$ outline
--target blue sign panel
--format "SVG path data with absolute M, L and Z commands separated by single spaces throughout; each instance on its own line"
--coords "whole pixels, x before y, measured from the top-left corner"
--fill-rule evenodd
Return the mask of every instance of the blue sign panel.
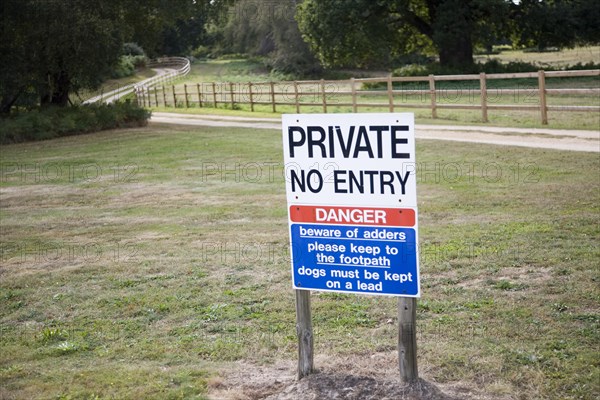
M 292 263 L 294 288 L 301 289 L 320 290 L 353 293 L 410 296 L 419 296 L 419 288 L 416 229 L 412 228 L 383 226 L 332 225 L 292 223 L 290 227 L 292 247 Z

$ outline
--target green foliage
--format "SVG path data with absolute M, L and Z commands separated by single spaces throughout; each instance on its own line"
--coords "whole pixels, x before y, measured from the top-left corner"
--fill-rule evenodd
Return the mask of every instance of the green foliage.
M 2 42 L 1 81 L 8 80 L 12 82 L 11 87 L 0 87 L 0 95 L 2 99 L 2 112 L 10 111 L 10 105 L 26 90 L 33 89 L 37 95 L 38 101 L 42 104 L 50 103 L 63 106 L 68 104 L 68 93 L 83 88 L 94 88 L 98 86 L 116 62 L 121 52 L 121 45 L 123 33 L 119 24 L 118 11 L 117 7 L 103 7 L 100 0 L 49 1 L 33 0 L 6 0 L 5 16 L 2 17 L 3 32 L 9 32 Z
M 237 53 L 264 57 L 265 63 L 268 68 L 278 74 L 297 77 L 313 75 L 321 70 L 320 64 L 312 53 L 302 37 L 295 19 L 296 11 L 294 3 L 284 0 L 261 2 L 254 0 L 239 0 L 230 10 L 228 21 L 223 31 L 224 52 Z
M 66 108 L 52 107 L 23 113 L 0 119 L 0 143 L 2 144 L 49 139 L 57 137 L 88 133 L 102 130 L 127 127 L 145 126 L 150 116 L 150 112 L 131 103 L 125 103 L 90 105 Z
M 122 78 L 134 75 L 136 68 L 141 68 L 145 67 L 146 63 L 146 57 L 142 55 L 138 55 L 134 56 L 130 55 L 125 55 L 120 57 L 119 62 L 113 70 L 111 74 L 111 78 L 116 79 Z
M 14 106 L 33 107 L 46 104 L 65 106 L 69 104 L 69 95 L 82 89 L 96 90 L 104 79 L 111 76 L 113 69 L 115 77 L 126 76 L 132 72 L 131 63 L 139 65 L 141 58 L 119 59 L 123 56 L 143 57 L 146 48 L 150 56 L 176 54 L 199 45 L 210 7 L 220 8 L 220 2 L 180 0 L 149 0 L 142 2 L 131 0 L 116 0 L 109 2 L 101 0 L 4 0 L 3 4 L 0 31 L 3 35 L 0 45 L 0 113 L 9 113 Z
M 299 26 L 305 38 L 321 62 L 328 66 L 349 66 L 362 67 L 371 65 L 388 66 L 397 58 L 407 54 L 437 54 L 440 64 L 458 69 L 472 67 L 474 49 L 485 49 L 486 53 L 491 53 L 494 44 L 507 44 L 510 37 L 515 44 L 543 48 L 550 46 L 571 46 L 575 44 L 597 43 L 600 37 L 597 21 L 600 17 L 600 3 L 594 0 L 573 1 L 569 0 L 544 1 L 526 0 L 511 2 L 500 0 L 442 0 L 438 1 L 410 0 L 381 1 L 353 0 L 341 2 L 337 0 L 304 0 L 299 9 Z
M 124 43 L 123 48 L 123 55 L 136 56 L 145 56 L 145 53 L 142 47 L 136 43 L 130 42 L 126 43 Z
M 343 66 L 371 67 L 385 65 L 389 55 L 399 42 L 389 16 L 378 3 L 367 0 L 354 0 L 341 3 L 336 0 L 305 0 L 299 8 L 298 18 L 300 31 L 322 64 L 328 67 Z
M 306 0 L 300 7 L 299 21 L 301 30 L 321 61 L 330 66 L 362 66 L 375 63 L 386 67 L 395 56 L 406 54 L 434 52 L 438 54 L 441 64 L 457 66 L 473 64 L 473 45 L 480 41 L 487 45 L 500 35 L 507 10 L 505 2 L 500 0 L 477 0 L 461 1 L 457 0 L 427 1 L 408 0 L 375 2 L 364 0 L 353 0 L 342 3 L 335 0 Z
M 532 0 L 523 0 L 517 5 L 512 5 L 512 37 L 514 45 L 529 47 L 534 47 L 540 50 L 552 47 L 572 47 L 578 44 L 582 45 L 600 43 L 600 30 L 597 23 L 600 18 L 600 3 L 594 0 L 583 0 L 579 1 L 567 0 L 542 1 Z

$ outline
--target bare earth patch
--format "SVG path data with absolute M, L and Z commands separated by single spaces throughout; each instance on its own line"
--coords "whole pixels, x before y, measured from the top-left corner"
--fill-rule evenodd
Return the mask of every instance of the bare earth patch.
M 480 393 L 478 389 L 461 382 L 450 385 L 431 382 L 426 375 L 412 386 L 401 383 L 397 366 L 397 353 L 394 351 L 366 356 L 331 357 L 320 355 L 314 362 L 320 368 L 317 372 L 301 380 L 296 379 L 296 364 L 290 361 L 282 362 L 269 366 L 257 366 L 243 362 L 239 362 L 221 376 L 209 383 L 209 398 L 213 400 L 391 400 L 454 400 L 473 399 L 477 400 L 508 399 L 504 397 L 493 397 Z

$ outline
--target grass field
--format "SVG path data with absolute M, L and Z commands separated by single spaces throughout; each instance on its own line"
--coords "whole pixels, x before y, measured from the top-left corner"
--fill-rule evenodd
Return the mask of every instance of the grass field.
M 577 47 L 570 49 L 563 49 L 560 51 L 538 52 L 525 52 L 521 50 L 503 50 L 500 54 L 494 55 L 483 55 L 475 57 L 476 61 L 484 62 L 490 59 L 496 59 L 504 63 L 513 62 L 521 62 L 534 63 L 538 65 L 545 66 L 545 65 L 557 68 L 562 68 L 579 64 L 596 63 L 600 63 L 600 46 L 587 46 L 583 47 Z
M 151 125 L 141 128 L 1 147 L 0 218 L 0 399 L 205 399 L 218 385 L 227 385 L 229 370 L 239 365 L 267 366 L 296 359 L 294 298 L 289 267 L 287 222 L 280 134 L 275 131 Z M 599 311 L 600 161 L 597 154 L 553 151 L 421 140 L 417 145 L 421 273 L 423 294 L 418 307 L 418 348 L 421 376 L 436 385 L 458 387 L 491 399 L 596 399 L 600 390 L 600 315 Z M 316 293 L 312 294 L 316 352 L 332 361 L 356 358 L 378 375 L 372 354 L 395 357 L 397 328 L 395 298 Z M 356 375 L 355 364 L 339 362 L 338 372 Z M 394 361 L 385 368 L 394 371 Z

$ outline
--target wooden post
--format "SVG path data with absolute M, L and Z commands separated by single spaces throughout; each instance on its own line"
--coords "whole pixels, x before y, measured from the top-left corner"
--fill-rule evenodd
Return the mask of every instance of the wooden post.
M 298 340 L 298 380 L 312 373 L 314 369 L 313 362 L 314 358 L 313 347 L 313 337 L 311 316 L 310 291 L 306 290 L 295 290 L 296 296 L 296 315 L 297 319 L 296 328 Z
M 202 96 L 200 88 L 200 84 L 198 82 L 197 85 L 197 91 L 199 106 L 201 109 L 202 105 Z
M 300 113 L 299 96 L 298 86 L 298 82 L 296 81 L 294 81 L 294 87 L 295 99 L 296 113 Z
M 217 105 L 216 85 L 215 83 L 216 82 L 212 82 L 213 99 L 214 107 L 214 108 L 218 108 Z
M 231 108 L 233 111 L 235 106 L 233 86 L 233 82 L 229 82 L 229 90 L 230 98 Z
M 538 85 L 540 104 L 541 117 L 541 121 L 543 125 L 548 125 L 547 106 L 546 94 L 545 79 L 545 72 L 541 69 L 538 73 Z
M 163 84 L 162 86 L 163 102 L 163 106 L 166 108 L 167 107 L 166 96 L 165 86 Z
M 156 87 L 154 87 L 154 94 L 156 107 L 158 107 L 158 96 L 157 91 L 158 93 L 158 88 Z
M 437 118 L 436 100 L 435 79 L 434 75 L 429 75 L 429 84 L 431 101 L 432 117 L 433 119 Z
M 415 383 L 418 379 L 417 357 L 416 336 L 416 299 L 408 297 L 399 297 L 398 307 L 399 311 L 399 332 L 398 341 L 399 365 L 401 380 L 405 383 Z
M 249 94 L 250 104 L 251 112 L 254 112 L 253 92 L 252 89 L 253 83 L 251 82 L 248 83 L 249 90 Z
M 357 111 L 356 94 L 357 96 L 356 89 L 356 85 L 355 78 L 351 78 L 351 82 L 352 100 L 352 107 L 353 113 L 356 113 Z
M 326 98 L 325 83 L 323 79 L 321 79 L 321 88 L 322 96 L 323 112 L 326 113 L 327 113 L 327 105 Z
M 270 82 L 271 99 L 272 103 L 272 110 L 274 114 L 276 112 L 275 93 L 274 82 Z
M 482 118 L 483 122 L 489 122 L 488 118 L 487 99 L 487 89 L 486 74 L 484 73 L 480 73 L 480 97 L 482 114 Z
M 177 107 L 177 103 L 175 87 L 176 86 L 172 85 L 173 101 L 173 107 L 175 108 Z
M 187 85 L 188 84 L 184 84 L 184 88 L 185 102 L 185 108 L 189 108 L 188 96 Z
M 389 112 L 394 112 L 394 108 L 393 91 L 393 87 L 392 78 L 391 74 L 389 75 L 388 76 L 387 85 L 387 89 L 389 104 Z

